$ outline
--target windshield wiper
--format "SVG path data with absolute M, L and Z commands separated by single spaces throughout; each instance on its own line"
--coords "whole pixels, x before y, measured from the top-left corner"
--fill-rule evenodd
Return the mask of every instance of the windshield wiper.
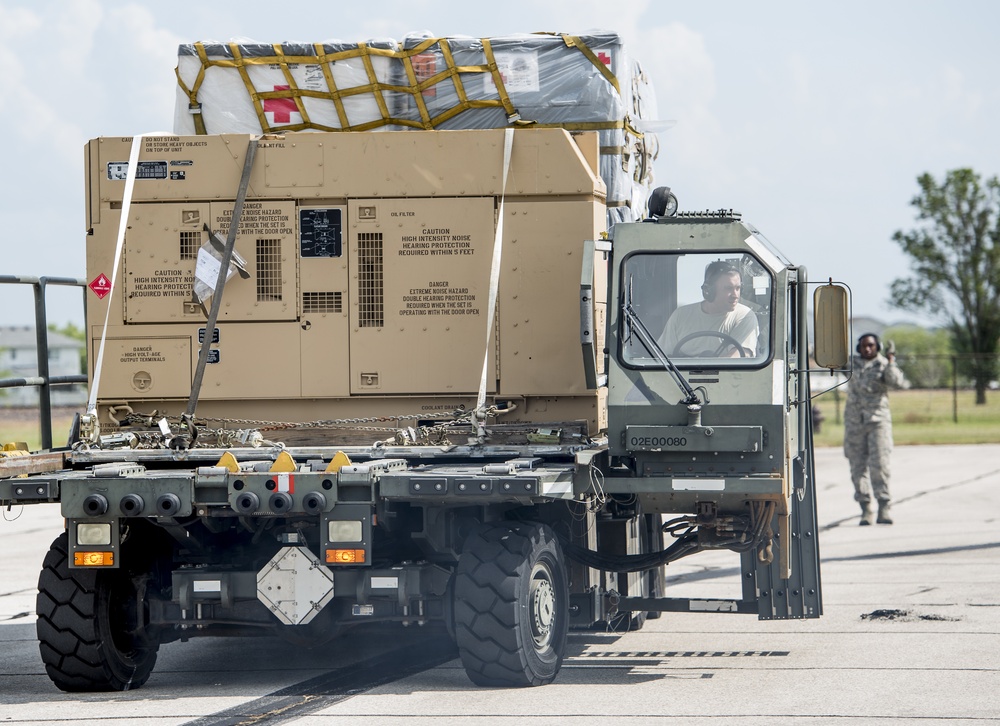
M 654 358 L 670 372 L 677 384 L 685 394 L 685 398 L 680 402 L 685 405 L 701 405 L 702 401 L 695 390 L 690 385 L 676 366 L 665 353 L 634 310 L 631 303 L 631 281 L 630 279 L 623 308 L 623 314 L 629 326 L 629 336 L 634 331 L 641 343 Z

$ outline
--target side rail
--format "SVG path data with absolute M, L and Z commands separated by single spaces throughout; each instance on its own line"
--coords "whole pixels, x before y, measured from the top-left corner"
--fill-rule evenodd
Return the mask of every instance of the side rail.
M 84 319 L 86 318 L 86 281 L 81 279 L 56 277 L 33 277 L 0 275 L 0 284 L 11 284 L 30 285 L 33 291 L 35 319 L 37 376 L 27 378 L 0 378 L 0 389 L 8 388 L 37 387 L 39 391 L 39 417 L 41 448 L 52 449 L 51 386 L 87 383 L 87 376 L 83 374 L 59 376 L 50 376 L 49 366 L 48 326 L 46 308 L 46 288 L 51 285 L 80 287 L 83 293 Z

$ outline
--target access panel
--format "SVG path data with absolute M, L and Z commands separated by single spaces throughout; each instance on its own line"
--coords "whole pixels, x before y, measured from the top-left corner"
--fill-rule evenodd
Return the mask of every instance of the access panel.
M 491 258 L 494 238 L 494 199 L 478 198 L 354 200 L 349 205 L 351 332 L 351 394 L 376 394 L 475 393 L 479 387 L 486 347 Z M 495 390 L 495 342 L 490 342 L 488 390 Z

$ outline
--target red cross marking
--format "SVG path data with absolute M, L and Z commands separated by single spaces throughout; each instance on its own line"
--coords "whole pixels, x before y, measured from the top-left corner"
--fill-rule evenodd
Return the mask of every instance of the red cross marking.
M 609 54 L 603 51 L 599 51 L 597 54 L 598 59 L 605 65 L 610 66 L 611 62 L 611 58 Z
M 274 123 L 290 123 L 291 119 L 291 113 L 297 113 L 298 109 L 293 98 L 274 98 L 263 100 L 263 108 L 265 112 L 273 112 L 274 116 Z M 274 91 L 289 90 L 289 85 L 278 85 L 274 86 Z

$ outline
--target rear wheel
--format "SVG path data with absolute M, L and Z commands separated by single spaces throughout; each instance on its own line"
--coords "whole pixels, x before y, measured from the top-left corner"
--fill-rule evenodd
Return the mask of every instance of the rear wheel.
M 36 607 L 38 617 L 36 628 L 42 660 L 53 683 L 62 690 L 72 692 L 130 690 L 146 683 L 155 663 L 159 641 L 148 632 L 144 602 L 147 577 L 133 575 L 125 570 L 70 570 L 68 563 L 68 535 L 64 532 L 53 543 L 45 558 L 38 584 Z
M 626 556 L 641 555 L 662 551 L 665 547 L 659 522 L 661 518 L 659 514 L 638 514 L 631 518 L 607 522 L 602 525 L 598 535 L 601 546 L 615 554 Z M 608 586 L 621 595 L 627 597 L 652 598 L 662 597 L 665 587 L 665 568 L 661 566 L 637 573 L 609 573 Z M 616 609 L 613 615 L 594 624 L 594 630 L 622 633 L 640 630 L 644 627 L 646 620 L 661 617 L 658 611 L 628 611 Z
M 646 529 L 649 545 L 648 552 L 659 552 L 665 550 L 667 545 L 664 539 L 664 534 L 661 527 L 663 518 L 661 514 L 646 514 Z M 660 565 L 648 573 L 649 579 L 649 596 L 653 598 L 663 598 L 666 590 L 666 565 Z M 662 615 L 662 611 L 651 611 L 646 613 L 647 619 L 659 619 Z
M 470 679 L 477 685 L 511 687 L 544 685 L 554 680 L 561 666 L 568 628 L 568 594 L 565 564 L 558 544 L 548 526 L 531 523 L 502 523 L 483 526 L 468 538 L 459 561 L 455 582 L 454 604 L 456 639 L 463 664 Z

